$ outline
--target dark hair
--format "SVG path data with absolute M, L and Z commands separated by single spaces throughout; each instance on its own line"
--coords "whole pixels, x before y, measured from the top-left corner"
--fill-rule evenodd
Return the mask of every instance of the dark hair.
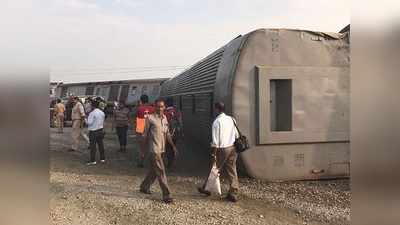
M 149 100 L 147 95 L 145 94 L 144 94 L 140 96 L 140 101 L 145 104 L 146 102 L 147 104 Z
M 57 99 L 56 103 L 57 101 L 57 103 L 61 103 L 61 99 Z
M 160 103 L 158 102 L 163 102 L 165 104 L 166 103 L 164 99 L 163 98 L 159 98 L 155 100 L 155 104 Z
M 223 102 L 216 102 L 214 105 L 215 109 L 217 109 L 221 112 L 225 112 L 225 106 Z
M 91 101 L 91 106 L 95 108 L 99 108 L 99 101 L 93 100 L 95 101 Z

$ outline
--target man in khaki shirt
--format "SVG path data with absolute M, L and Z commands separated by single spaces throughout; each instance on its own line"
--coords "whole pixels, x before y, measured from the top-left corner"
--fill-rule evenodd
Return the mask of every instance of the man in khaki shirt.
M 59 129 L 59 133 L 63 133 L 64 121 L 64 117 L 65 107 L 63 103 L 62 103 L 60 99 L 57 99 L 57 104 L 55 106 L 55 115 L 57 120 L 57 124 Z
M 85 118 L 85 113 L 84 108 L 82 104 L 79 100 L 77 96 L 73 98 L 73 103 L 74 105 L 72 109 L 71 120 L 72 118 L 72 132 L 71 134 L 72 138 L 72 142 L 71 151 L 75 151 L 78 150 L 79 143 L 79 139 L 82 134 L 82 124 Z
M 145 146 L 147 144 L 148 149 L 150 164 L 150 169 L 146 177 L 140 186 L 140 192 L 147 194 L 151 194 L 150 189 L 151 186 L 157 178 L 161 189 L 163 197 L 163 201 L 166 203 L 171 203 L 174 201 L 170 196 L 170 190 L 167 181 L 165 168 L 163 160 L 162 155 L 165 151 L 166 140 L 171 145 L 176 155 L 177 153 L 177 149 L 173 142 L 170 134 L 168 128 L 168 124 L 166 116 L 164 114 L 165 106 L 165 102 L 162 100 L 157 100 L 156 103 L 155 113 L 151 114 L 146 118 L 145 127 L 144 134 L 143 132 Z

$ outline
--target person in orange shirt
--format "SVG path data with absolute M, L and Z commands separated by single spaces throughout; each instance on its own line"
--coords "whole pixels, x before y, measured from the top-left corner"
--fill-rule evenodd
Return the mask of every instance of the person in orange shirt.
M 60 99 L 57 99 L 57 104 L 55 106 L 55 115 L 57 120 L 57 124 L 59 129 L 59 133 L 63 133 L 64 121 L 64 117 L 65 107 L 63 103 L 62 103 Z
M 148 96 L 144 94 L 140 96 L 140 100 L 139 105 L 136 112 L 136 133 L 138 138 L 139 146 L 139 158 L 138 167 L 143 167 L 144 165 L 143 164 L 145 156 L 145 148 L 143 139 L 143 135 L 145 126 L 145 119 L 151 114 L 155 112 L 154 106 L 148 103 Z

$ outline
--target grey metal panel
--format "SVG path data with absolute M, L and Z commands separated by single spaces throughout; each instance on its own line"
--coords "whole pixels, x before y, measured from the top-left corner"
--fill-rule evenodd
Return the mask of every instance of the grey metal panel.
M 257 70 L 259 92 L 255 94 L 259 96 L 257 103 L 259 111 L 256 112 L 259 124 L 259 128 L 258 132 L 259 140 L 258 144 L 308 143 L 323 142 L 342 142 L 349 141 L 349 99 L 350 99 L 348 86 L 349 80 L 349 68 L 347 67 L 285 67 L 269 67 L 259 66 Z M 271 117 L 272 113 L 272 107 L 267 103 L 271 100 L 270 91 L 270 80 L 275 80 L 278 79 L 287 79 L 292 81 L 291 93 L 285 93 L 284 95 L 289 95 L 291 99 L 290 108 L 290 117 L 286 121 L 292 123 L 292 130 L 288 131 L 278 131 L 270 129 L 272 121 Z M 285 115 L 281 111 L 278 115 Z
M 161 96 L 165 97 L 170 96 L 175 96 L 175 99 L 182 98 L 182 109 L 184 129 L 185 135 L 185 139 L 193 143 L 199 144 L 205 147 L 209 145 L 211 138 L 212 109 L 211 104 L 212 104 L 215 81 L 218 70 L 223 54 L 225 47 L 222 47 L 179 75 L 165 82 L 162 87 Z M 203 135 L 198 135 L 200 133 Z
M 242 48 L 246 42 L 248 37 L 251 33 L 238 37 L 226 45 L 223 57 L 217 74 L 215 87 L 219 87 L 214 90 L 214 101 L 220 101 L 225 102 L 226 112 L 233 115 L 232 104 L 232 98 L 233 92 L 232 87 L 232 83 L 235 76 L 237 66 Z
M 271 180 L 293 180 L 348 176 L 349 155 L 350 151 L 348 143 L 329 142 L 321 143 L 278 144 L 264 145 L 257 145 L 257 133 L 260 120 L 257 122 L 256 66 L 297 68 L 308 67 L 345 67 L 349 68 L 349 53 L 350 47 L 342 35 L 337 34 L 337 40 L 330 35 L 324 35 L 317 32 L 310 32 L 299 30 L 275 29 L 260 29 L 250 34 L 241 50 L 232 85 L 232 110 L 243 133 L 248 136 L 251 143 L 251 149 L 241 154 L 247 172 L 253 177 Z M 305 83 L 315 81 L 308 77 L 296 72 L 296 78 Z M 299 87 L 296 82 L 292 84 L 294 89 Z M 342 88 L 351 88 L 346 83 Z M 309 87 L 310 95 L 315 92 Z M 325 171 L 315 174 L 311 171 Z M 305 105 L 306 109 L 313 105 Z M 344 103 L 343 107 L 350 107 Z M 333 126 L 325 129 L 331 130 Z M 332 117 L 332 122 L 336 119 Z
M 217 67 L 212 67 L 207 70 L 202 72 L 201 76 L 187 78 L 187 79 L 179 81 L 179 83 L 178 83 L 180 87 L 184 87 L 189 86 L 194 83 L 200 83 L 204 81 L 204 80 L 208 80 L 210 79 L 215 80 L 215 76 L 217 71 Z
M 185 139 L 191 143 L 205 147 L 209 146 L 211 139 L 211 128 L 212 118 L 211 111 L 212 97 L 212 93 L 203 93 L 205 94 L 185 95 L 181 96 L 177 96 L 173 99 L 179 102 L 179 98 L 182 98 L 182 107 L 181 109 L 183 117 L 183 123 L 185 135 Z M 208 147 L 203 149 L 208 150 Z
M 215 79 L 221 59 L 223 55 L 224 47 L 222 47 L 193 66 L 179 75 L 164 83 L 160 95 L 164 97 L 169 96 L 174 96 L 175 104 L 181 109 L 183 116 L 183 123 L 186 140 L 188 140 L 192 143 L 196 143 L 204 146 L 210 144 L 211 134 L 211 114 L 212 94 L 214 90 Z M 183 104 L 178 106 L 177 102 L 181 102 Z M 203 135 L 198 135 L 200 133 Z
M 196 124 L 195 124 L 198 131 L 198 133 L 203 134 L 201 135 L 196 135 L 195 139 L 198 143 L 202 143 L 204 146 L 208 146 L 206 145 L 211 142 L 211 134 L 212 116 L 211 112 L 212 100 L 212 93 L 208 93 L 210 94 L 199 94 L 195 95 L 195 117 L 198 118 Z
M 193 110 L 193 95 L 185 95 L 183 96 L 182 97 L 182 111 L 185 113 L 192 112 Z
M 187 70 L 175 77 L 167 81 L 163 84 L 162 89 L 160 95 L 164 97 L 173 95 L 184 94 L 188 92 L 207 91 L 213 92 L 214 88 L 215 80 L 218 69 L 221 59 L 223 55 L 224 46 L 216 51 Z
M 174 102 L 174 106 L 178 109 L 180 110 L 181 109 L 181 105 L 180 96 L 175 96 L 172 98 Z
M 182 111 L 181 109 L 183 116 L 183 123 L 185 135 L 185 137 L 191 139 L 194 135 L 195 137 L 195 130 L 191 128 L 195 127 L 194 126 L 194 123 L 196 120 L 193 114 L 193 95 L 183 95 L 182 98 Z

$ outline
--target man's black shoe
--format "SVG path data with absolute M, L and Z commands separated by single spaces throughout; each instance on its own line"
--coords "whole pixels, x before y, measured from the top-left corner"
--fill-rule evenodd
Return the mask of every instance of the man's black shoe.
M 140 192 L 146 194 L 150 194 L 148 195 L 152 194 L 151 191 L 142 189 L 140 189 Z
M 162 200 L 165 202 L 163 203 L 169 204 L 173 203 L 173 199 L 171 198 L 166 198 Z
M 201 187 L 198 187 L 198 192 L 206 195 L 209 196 L 211 195 L 211 192 L 205 190 Z
M 229 193 L 226 197 L 227 200 L 231 202 L 237 202 L 238 201 L 237 197 L 234 196 L 230 194 Z

